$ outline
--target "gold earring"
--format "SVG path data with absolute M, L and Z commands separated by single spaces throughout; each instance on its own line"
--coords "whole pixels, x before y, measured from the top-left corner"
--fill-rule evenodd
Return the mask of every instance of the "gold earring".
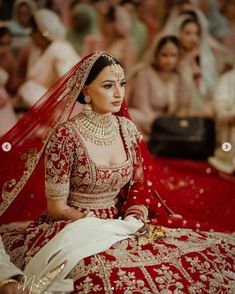
M 84 100 L 86 103 L 90 103 L 91 101 L 91 100 L 90 96 L 86 95 L 85 94 Z

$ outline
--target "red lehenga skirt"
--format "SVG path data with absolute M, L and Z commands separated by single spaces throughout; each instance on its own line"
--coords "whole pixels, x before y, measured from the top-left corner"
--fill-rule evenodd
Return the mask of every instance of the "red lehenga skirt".
M 118 242 L 106 251 L 83 259 L 73 268 L 69 275 L 74 281 L 74 293 L 84 294 L 89 293 L 103 294 L 104 293 L 126 293 L 124 294 L 144 293 L 148 294 L 165 293 L 234 293 L 235 279 L 235 272 L 234 268 L 235 260 L 235 240 L 232 235 L 212 232 L 199 232 L 188 229 L 165 229 L 167 235 L 161 240 L 153 242 L 149 240 L 147 244 L 139 243 L 140 239 L 136 237 Z M 23 268 L 36 253 L 69 222 L 63 221 L 54 221 L 44 214 L 31 224 L 23 231 L 4 233 L 3 240 L 7 250 L 14 262 Z
M 169 218 L 161 217 L 159 213 L 158 222 L 162 225 L 176 227 L 185 227 L 195 229 L 199 228 L 202 230 L 212 230 L 224 232 L 235 232 L 235 219 L 234 215 L 235 207 L 235 176 L 223 174 L 213 168 L 205 162 L 164 158 L 155 158 L 155 164 L 157 171 L 157 188 L 159 200 L 165 208 L 171 214 L 181 215 L 181 218 Z

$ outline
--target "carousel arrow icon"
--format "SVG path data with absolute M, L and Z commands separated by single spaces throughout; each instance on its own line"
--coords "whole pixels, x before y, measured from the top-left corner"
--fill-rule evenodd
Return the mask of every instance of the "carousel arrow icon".
M 232 149 L 232 145 L 228 142 L 224 142 L 226 143 L 223 143 L 222 147 L 223 151 L 228 152 Z

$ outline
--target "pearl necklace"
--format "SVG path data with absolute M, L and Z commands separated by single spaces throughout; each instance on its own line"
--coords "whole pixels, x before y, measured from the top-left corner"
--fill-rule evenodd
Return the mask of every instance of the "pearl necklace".
M 112 113 L 102 114 L 92 111 L 90 104 L 86 104 L 83 109 L 83 110 L 75 119 L 75 124 L 79 131 L 83 136 L 87 140 L 98 145 L 104 146 L 105 145 L 110 145 L 117 140 L 119 133 L 119 127 L 117 119 Z

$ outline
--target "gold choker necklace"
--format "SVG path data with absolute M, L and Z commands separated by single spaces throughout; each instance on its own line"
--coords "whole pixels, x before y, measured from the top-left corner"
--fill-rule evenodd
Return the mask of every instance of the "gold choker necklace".
M 93 111 L 89 105 L 85 105 L 82 112 L 77 116 L 76 115 L 75 123 L 78 129 L 84 138 L 89 141 L 98 145 L 110 145 L 117 140 L 119 132 L 119 127 L 117 119 L 112 113 L 105 114 L 101 114 Z

